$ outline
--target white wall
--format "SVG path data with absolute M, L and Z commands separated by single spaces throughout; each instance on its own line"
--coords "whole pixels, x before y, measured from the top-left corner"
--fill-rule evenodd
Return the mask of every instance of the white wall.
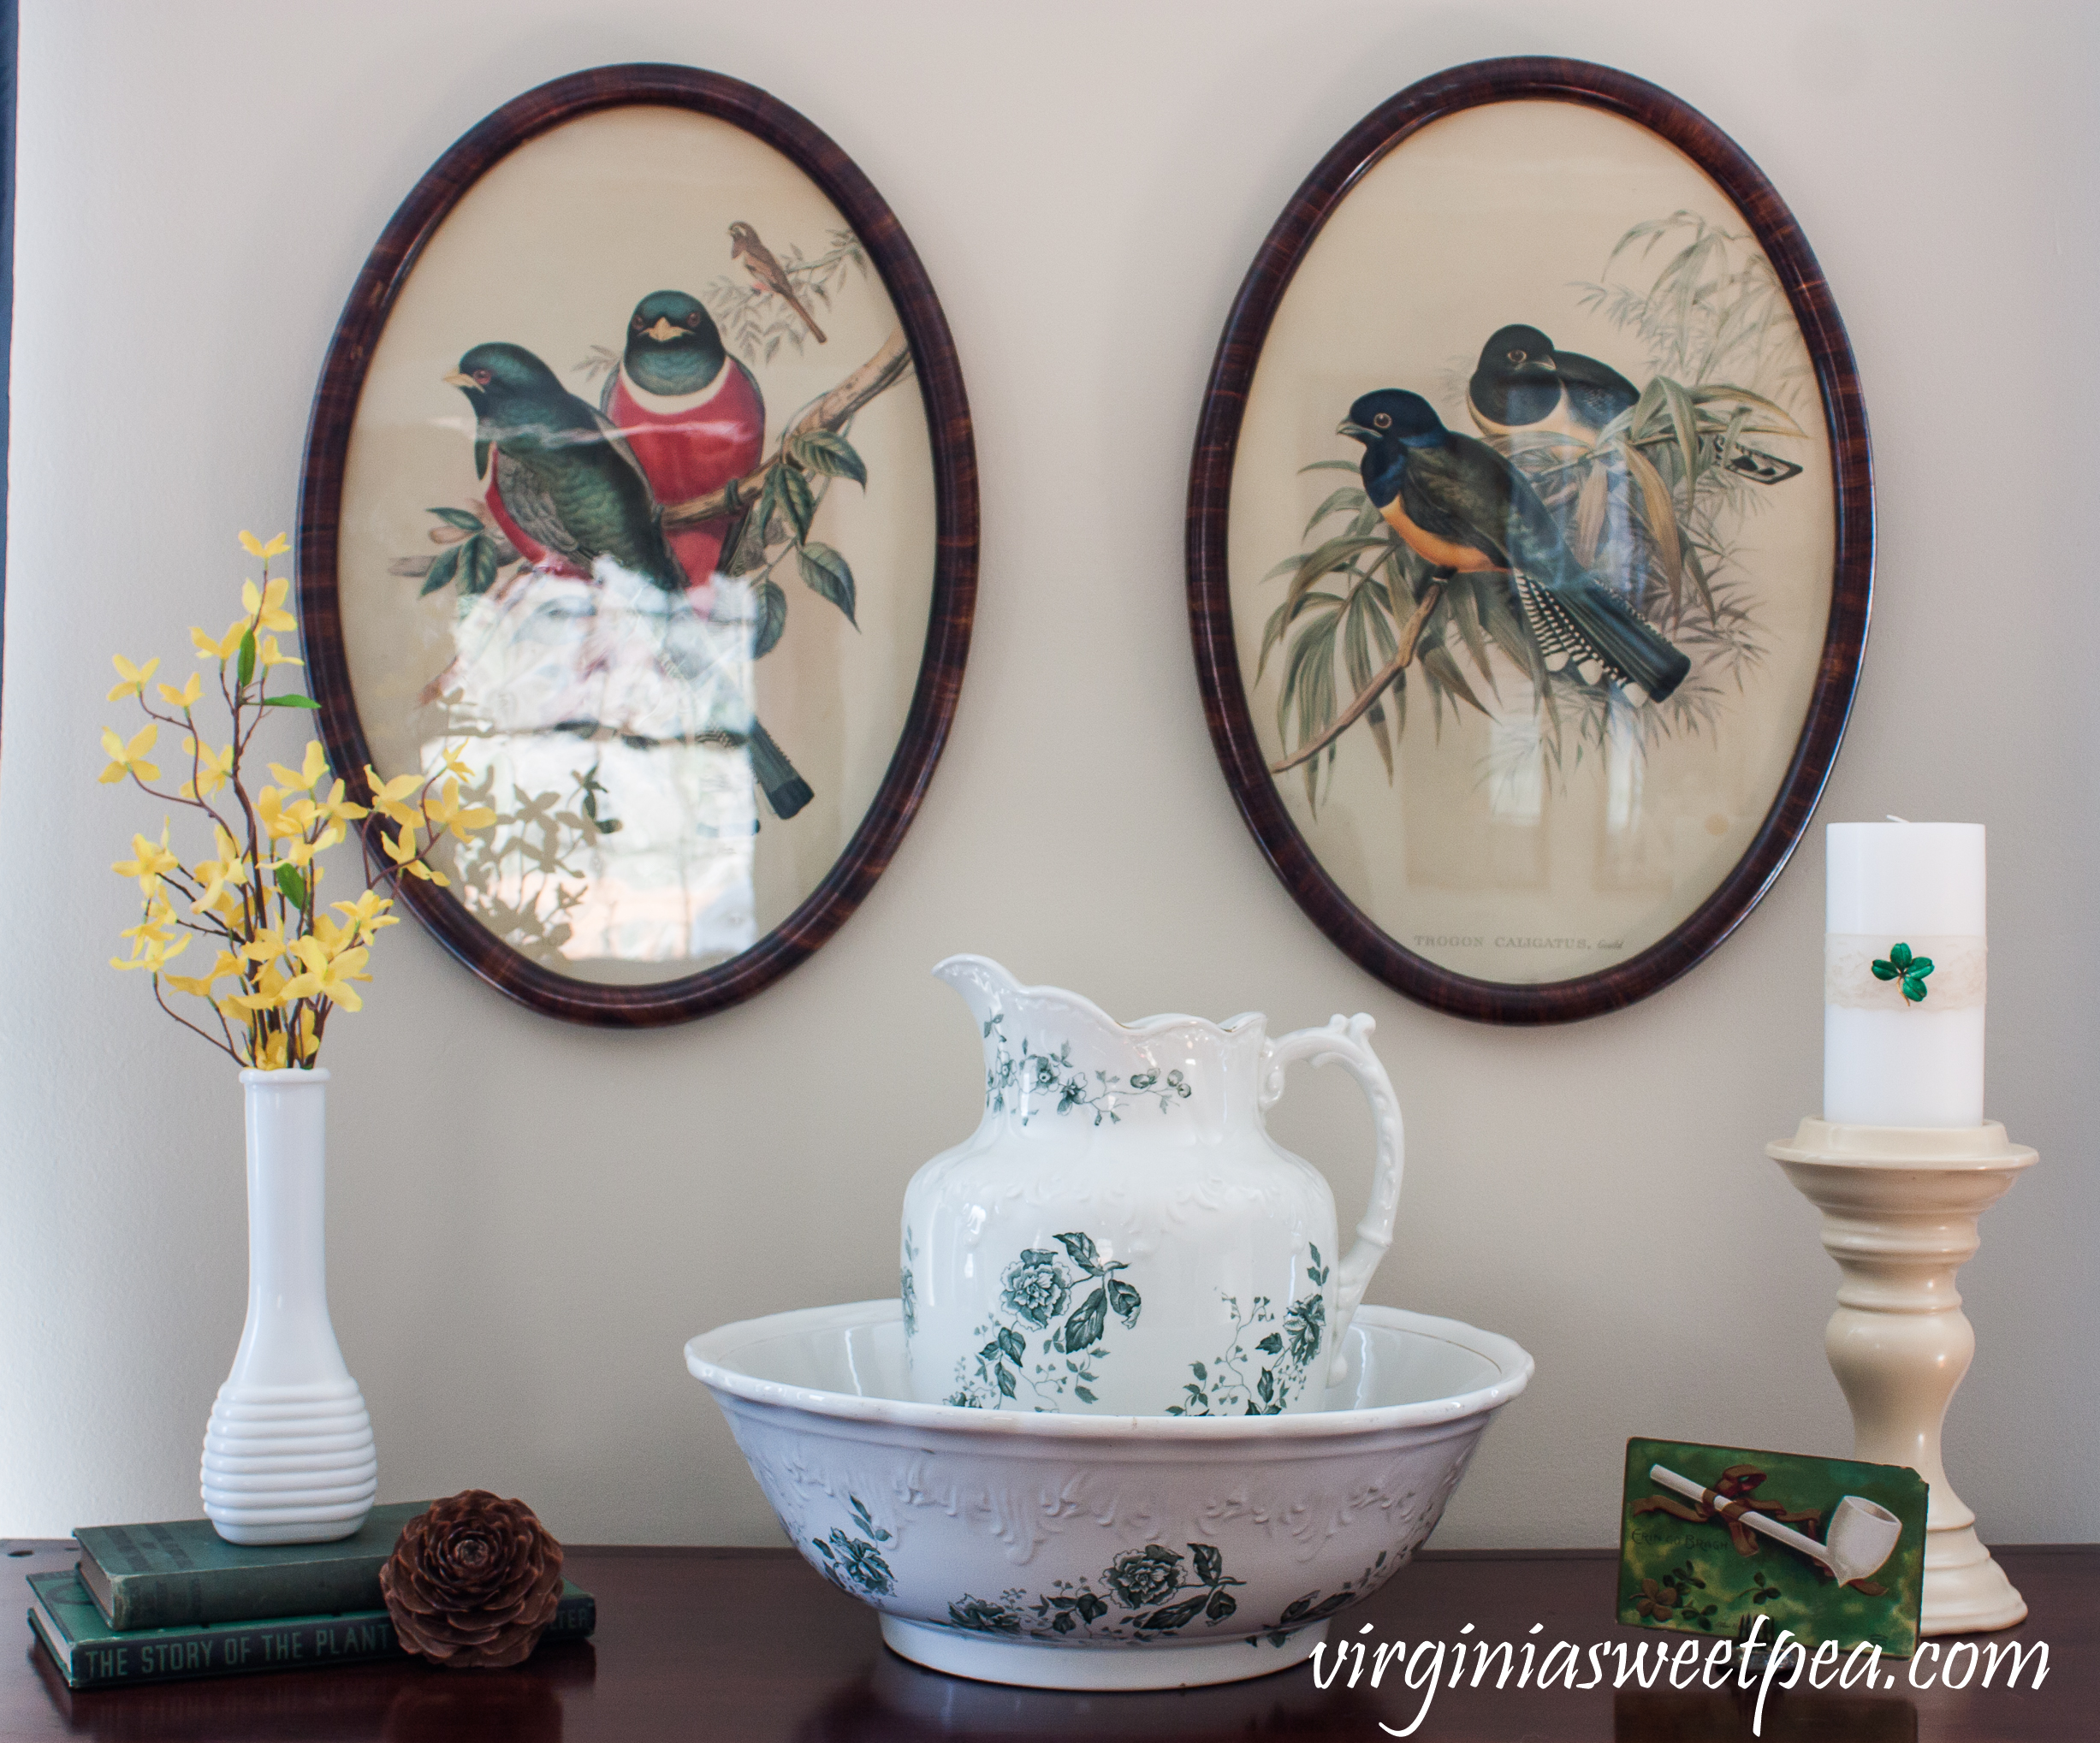
M 1688 980 L 1627 1012 L 1543 1033 L 1477 1028 L 1417 1008 L 1354 969 L 1295 908 L 1237 818 L 1204 731 L 1183 610 L 1182 501 L 1199 395 L 1231 294 L 1295 184 L 1364 110 L 1426 73 L 1495 53 L 1568 52 L 1637 71 L 1706 110 L 1764 166 L 1816 246 L 1859 352 L 1875 435 L 1882 539 L 1872 642 L 1851 731 L 1819 816 L 1981 818 L 1993 831 L 1991 1107 L 2044 1161 L 1991 1215 L 1963 1284 L 1981 1352 L 1948 1428 L 1949 1467 L 1998 1540 L 2100 1538 L 2095 1442 L 2094 1094 L 2092 447 L 2100 361 L 2094 318 L 2094 27 L 2085 6 L 1828 5 L 1351 3 L 726 5 L 709 0 L 28 1 L 23 9 L 14 441 L 0 819 L 0 1533 L 193 1514 L 199 1436 L 240 1328 L 245 1258 L 239 1095 L 231 1071 L 104 965 L 132 898 L 106 869 L 143 820 L 138 802 L 94 785 L 111 649 L 183 655 L 189 622 L 222 622 L 243 566 L 231 532 L 290 525 L 308 400 L 341 298 L 391 209 L 456 134 L 531 84 L 596 62 L 661 58 L 733 72 L 804 111 L 852 153 L 903 219 L 941 293 L 967 372 L 984 479 L 983 590 L 954 740 L 898 861 L 856 918 L 810 963 L 744 1007 L 667 1032 L 602 1034 L 544 1021 L 486 990 L 410 924 L 385 935 L 366 1010 L 332 1031 L 330 1273 L 336 1328 L 376 1420 L 386 1498 L 483 1485 L 527 1497 L 572 1540 L 771 1542 L 775 1527 L 679 1346 L 718 1321 L 894 1288 L 894 1210 L 911 1171 L 976 1118 L 975 1031 L 928 966 L 970 948 L 1124 1011 L 1261 1008 L 1288 1026 L 1367 1008 L 1403 1093 L 1412 1140 L 1401 1234 L 1373 1298 L 1473 1319 L 1531 1348 L 1539 1378 L 1492 1432 L 1438 1540 L 1450 1546 L 1609 1541 L 1622 1440 L 1634 1432 L 1844 1452 L 1849 1428 L 1819 1342 L 1835 1278 L 1809 1210 L 1760 1153 L 1819 1100 L 1820 829 L 1736 936 Z M 1297 1088 L 1284 1139 L 1338 1168 L 1350 1218 L 1367 1127 L 1346 1083 Z

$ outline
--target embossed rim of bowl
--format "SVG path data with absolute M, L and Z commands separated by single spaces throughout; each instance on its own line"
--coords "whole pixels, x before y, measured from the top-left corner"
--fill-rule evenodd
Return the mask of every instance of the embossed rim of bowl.
M 1290 1443 L 1447 1424 L 1494 1410 L 1522 1393 L 1534 1370 L 1533 1358 L 1513 1340 L 1459 1321 L 1365 1303 L 1356 1321 L 1449 1343 L 1492 1364 L 1500 1377 L 1487 1385 L 1446 1397 L 1396 1405 L 1337 1408 L 1259 1417 L 1189 1417 L 1058 1414 L 979 1409 L 836 1392 L 763 1378 L 743 1371 L 734 1363 L 756 1344 L 825 1331 L 845 1331 L 901 1319 L 901 1302 L 893 1298 L 800 1309 L 725 1325 L 690 1340 L 684 1348 L 689 1372 L 708 1386 L 754 1403 L 796 1409 L 826 1417 L 960 1434 L 993 1443 L 1017 1439 Z

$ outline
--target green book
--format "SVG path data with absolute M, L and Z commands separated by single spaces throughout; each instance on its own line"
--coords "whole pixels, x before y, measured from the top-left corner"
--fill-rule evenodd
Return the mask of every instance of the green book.
M 390 1617 L 384 1609 L 118 1632 L 108 1625 L 75 1570 L 27 1575 L 33 1599 L 27 1619 L 73 1689 L 80 1689 L 409 1657 L 397 1642 Z M 587 1638 L 596 1630 L 594 1597 L 565 1580 L 556 1616 L 542 1639 Z
M 432 1503 L 422 1501 L 375 1507 L 356 1533 L 329 1543 L 246 1545 L 226 1542 L 205 1519 L 81 1528 L 74 1534 L 82 1549 L 80 1575 L 110 1627 L 118 1632 L 384 1608 L 377 1576 L 407 1521 Z

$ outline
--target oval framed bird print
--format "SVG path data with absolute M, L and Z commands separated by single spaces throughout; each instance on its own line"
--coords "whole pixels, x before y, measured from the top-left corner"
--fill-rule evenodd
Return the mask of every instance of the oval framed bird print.
M 1800 839 L 1837 750 L 1865 646 L 1873 556 L 1867 430 L 1844 328 L 1804 236 L 1756 165 L 1708 121 L 1652 84 L 1584 63 L 1525 57 L 1465 65 L 1411 86 L 1366 117 L 1318 165 L 1270 234 L 1233 306 L 1213 371 L 1195 448 L 1188 527 L 1190 624 L 1213 742 L 1243 816 L 1281 879 L 1328 936 L 1366 969 L 1421 1002 L 1476 1020 L 1523 1023 L 1586 1018 L 1646 996 L 1700 962 L 1757 903 Z
M 353 288 L 328 356 L 309 436 L 300 505 L 299 602 L 325 748 L 362 803 L 367 854 L 405 857 L 404 833 L 429 844 L 436 878 L 401 880 L 402 893 L 448 948 L 501 990 L 554 1017 L 631 1026 L 691 1018 L 750 995 L 812 952 L 846 919 L 889 861 L 933 774 L 960 686 L 975 597 L 978 514 L 970 415 L 952 341 L 925 271 L 895 216 L 839 148 L 799 115 L 746 84 L 697 69 L 642 64 L 580 73 L 527 92 L 465 134 L 424 177 L 387 227 Z M 435 774 L 435 809 L 397 797 Z M 453 827 L 485 809 L 489 828 Z

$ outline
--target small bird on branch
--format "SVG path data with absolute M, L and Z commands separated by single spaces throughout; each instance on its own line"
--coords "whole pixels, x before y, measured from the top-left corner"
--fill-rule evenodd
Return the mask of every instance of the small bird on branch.
M 798 296 L 783 266 L 749 223 L 739 221 L 729 226 L 733 259 L 741 259 L 756 288 L 782 297 L 794 310 L 819 344 L 827 342 L 826 335 Z

